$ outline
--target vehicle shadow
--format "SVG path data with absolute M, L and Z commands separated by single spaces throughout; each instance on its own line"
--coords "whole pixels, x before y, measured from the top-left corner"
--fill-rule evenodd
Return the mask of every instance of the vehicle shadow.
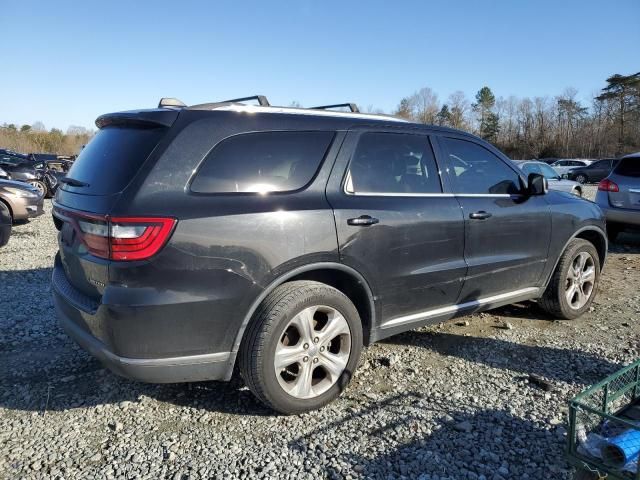
M 426 393 L 411 392 L 392 396 L 378 402 L 350 412 L 290 442 L 289 447 L 304 454 L 305 462 L 315 465 L 326 465 L 325 456 L 331 451 L 333 464 L 325 467 L 325 478 L 343 478 L 347 475 L 372 479 L 405 478 L 438 479 L 478 478 L 482 475 L 495 480 L 517 478 L 569 478 L 570 467 L 564 458 L 566 426 L 551 425 L 541 420 L 533 421 L 500 409 L 487 409 L 471 410 L 467 407 L 432 398 Z M 355 437 L 348 449 L 336 452 L 330 438 L 340 431 L 349 438 L 354 432 L 371 440 L 361 447 Z M 384 411 L 384 418 L 380 417 L 380 411 Z
M 637 254 L 640 253 L 640 232 L 636 231 L 624 231 L 618 235 L 616 242 L 609 242 L 609 253 L 633 253 Z
M 598 381 L 622 367 L 616 363 L 584 351 L 544 346 L 529 345 L 493 338 L 476 337 L 433 331 L 409 331 L 381 341 L 391 344 L 420 346 L 445 356 L 454 356 L 471 362 L 484 364 L 490 367 L 518 372 L 526 376 L 535 375 L 549 380 L 588 385 Z

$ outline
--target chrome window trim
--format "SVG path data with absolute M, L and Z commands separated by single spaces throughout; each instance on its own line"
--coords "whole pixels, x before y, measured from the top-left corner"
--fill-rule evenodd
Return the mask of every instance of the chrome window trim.
M 479 306 L 507 300 L 530 294 L 533 296 L 542 290 L 538 287 L 529 287 L 526 288 L 478 299 L 460 304 L 442 307 L 413 314 L 395 318 L 382 323 L 380 328 L 385 329 L 407 324 L 417 321 L 448 314 L 455 313 Z
M 640 193 L 640 189 L 632 188 L 631 189 L 630 187 L 629 192 L 636 193 Z

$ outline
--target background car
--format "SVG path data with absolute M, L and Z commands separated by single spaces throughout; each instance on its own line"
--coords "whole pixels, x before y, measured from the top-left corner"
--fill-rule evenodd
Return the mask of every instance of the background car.
M 582 184 L 589 183 L 596 183 L 608 176 L 617 164 L 620 159 L 602 159 L 584 167 L 573 168 L 567 175 L 570 180 L 576 181 Z
M 38 190 L 26 183 L 8 180 L 0 180 L 0 204 L 8 210 L 9 217 L 12 223 L 18 220 L 25 220 L 40 215 L 44 212 L 43 205 L 44 197 Z
M 607 231 L 610 241 L 615 241 L 619 233 L 626 228 L 640 229 L 640 151 L 622 158 L 610 175 L 599 183 L 595 201 L 605 214 L 607 221 Z
M 585 167 L 593 163 L 591 160 L 577 159 L 560 159 L 551 164 L 551 165 L 556 172 L 562 177 L 568 174 L 572 169 L 580 167 Z
M 545 163 L 538 161 L 513 161 L 527 176 L 531 173 L 535 173 L 543 175 L 548 180 L 549 188 L 552 190 L 562 191 L 581 196 L 583 192 L 582 187 L 579 183 L 574 181 L 563 179 L 561 177 L 552 167 Z

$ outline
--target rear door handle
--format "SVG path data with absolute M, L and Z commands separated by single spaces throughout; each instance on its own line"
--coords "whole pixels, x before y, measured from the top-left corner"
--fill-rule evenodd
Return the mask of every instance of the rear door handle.
M 367 215 L 363 215 L 356 218 L 352 218 L 347 220 L 348 225 L 357 226 L 368 226 L 373 225 L 379 223 L 379 219 Z
M 482 220 L 490 218 L 492 215 L 491 213 L 484 211 L 480 211 L 469 214 L 469 218 L 472 219 L 477 219 Z

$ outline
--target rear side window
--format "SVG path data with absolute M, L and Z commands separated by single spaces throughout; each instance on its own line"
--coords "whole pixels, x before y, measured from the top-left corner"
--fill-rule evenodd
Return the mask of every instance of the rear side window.
M 294 191 L 302 188 L 310 182 L 317 171 L 334 136 L 334 132 L 318 131 L 276 131 L 242 134 L 228 138 L 219 143 L 205 158 L 191 186 L 191 191 L 198 193 L 261 193 Z
M 428 137 L 419 135 L 388 133 L 363 133 L 360 138 L 358 145 L 350 163 L 346 187 L 347 192 L 351 193 L 372 194 L 415 194 L 438 193 L 442 192 L 438 171 Z
M 626 158 L 621 160 L 615 170 L 616 174 L 624 176 L 636 177 L 640 177 L 640 157 L 636 157 L 634 158 Z
M 166 131 L 166 128 L 139 128 L 111 126 L 101 129 L 82 151 L 69 171 L 67 177 L 88 184 L 88 187 L 75 187 L 65 184 L 60 188 L 81 193 L 96 195 L 106 195 L 121 192 L 133 178 Z

